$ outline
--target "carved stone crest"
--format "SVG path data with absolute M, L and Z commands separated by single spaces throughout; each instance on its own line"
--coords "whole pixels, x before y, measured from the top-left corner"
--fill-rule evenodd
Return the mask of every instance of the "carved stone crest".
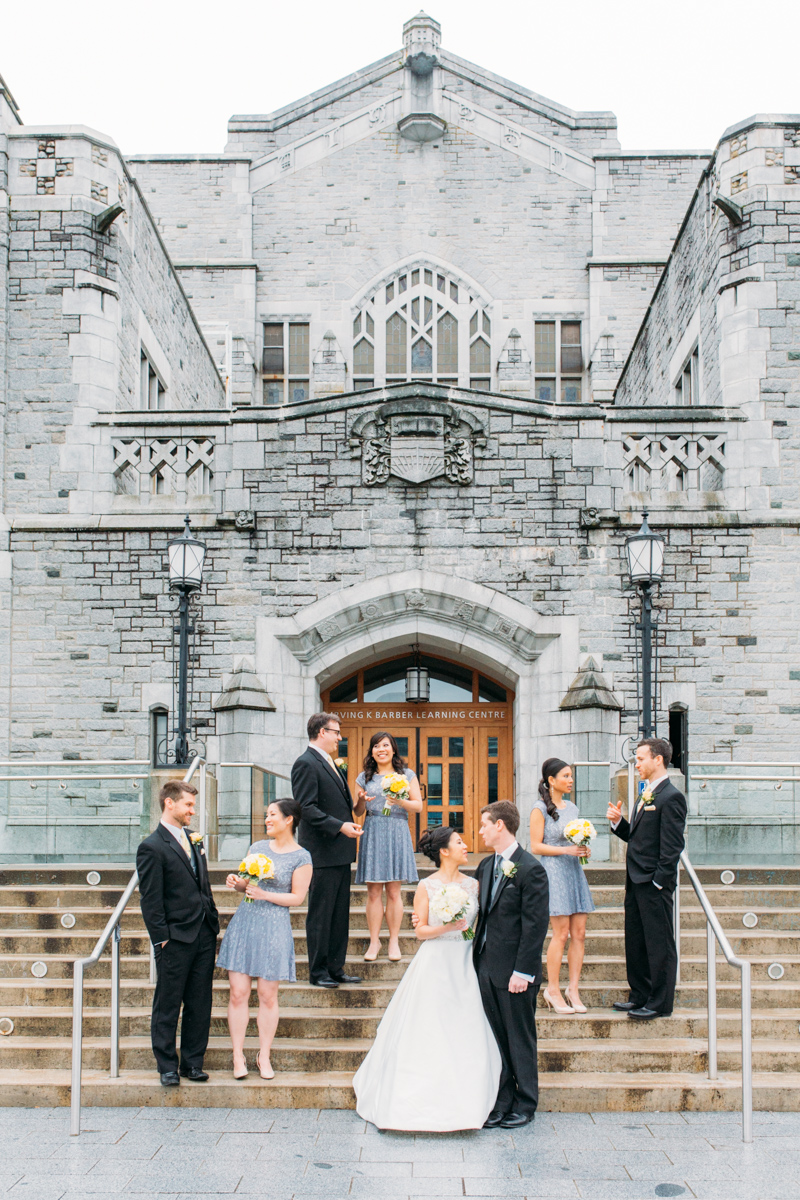
M 438 400 L 422 397 L 390 402 L 371 412 L 364 413 L 357 417 L 350 431 L 351 455 L 362 458 L 362 482 L 369 487 L 386 483 L 390 475 L 416 485 L 444 476 L 449 482 L 465 486 L 472 482 L 474 470 L 473 462 L 475 450 L 485 448 L 486 440 L 483 424 L 472 414 Z

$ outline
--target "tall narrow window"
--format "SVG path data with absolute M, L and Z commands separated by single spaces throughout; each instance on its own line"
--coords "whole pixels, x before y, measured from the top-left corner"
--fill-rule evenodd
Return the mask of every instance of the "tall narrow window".
M 453 376 L 452 382 L 457 383 L 458 369 L 458 322 L 456 317 L 448 312 L 439 318 L 437 325 L 438 345 L 438 371 L 439 381 L 444 382 L 441 376 Z
M 158 707 L 151 710 L 151 762 L 154 767 L 166 766 L 169 754 L 169 711 L 163 707 Z
M 489 343 L 480 335 L 470 344 L 470 387 L 477 390 L 486 391 L 490 390 L 491 353 Z
M 583 353 L 582 348 L 582 327 L 580 321 L 553 320 L 549 321 L 537 321 L 535 325 L 535 395 L 538 400 L 551 403 L 557 400 L 570 404 L 580 403 L 582 395 Z
M 699 346 L 695 346 L 680 373 L 674 387 L 674 403 L 679 406 L 688 406 L 700 404 L 699 367 Z
M 262 371 L 264 378 L 264 404 L 271 405 L 301 402 L 309 398 L 309 324 L 304 322 L 269 322 L 264 325 L 264 338 L 262 360 Z
M 142 349 L 140 353 L 140 372 L 141 406 L 144 410 L 159 411 L 166 409 L 166 389 L 146 352 Z
M 386 371 L 387 377 L 394 376 L 391 382 L 398 382 L 397 376 L 405 376 L 407 369 L 407 323 L 400 313 L 395 313 L 386 321 Z
M 672 746 L 672 761 L 671 765 L 682 773 L 686 782 L 687 777 L 689 749 L 688 744 L 688 712 L 685 707 L 676 705 L 669 710 L 669 740 Z

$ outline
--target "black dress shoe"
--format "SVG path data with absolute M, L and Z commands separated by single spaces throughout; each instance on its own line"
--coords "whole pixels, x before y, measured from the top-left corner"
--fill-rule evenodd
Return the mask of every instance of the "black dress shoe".
M 163 1087 L 175 1087 L 180 1085 L 180 1077 L 177 1071 L 169 1071 L 160 1074 L 160 1082 Z
M 494 1110 L 489 1115 L 483 1125 L 484 1128 L 491 1128 L 500 1126 L 506 1115 L 506 1113 L 500 1110 Z
M 309 981 L 311 985 L 330 989 L 338 988 L 339 982 L 328 976 L 324 976 L 317 979 L 310 979 Z
M 201 1068 L 191 1067 L 193 1068 L 182 1068 L 180 1072 L 181 1076 L 193 1082 L 206 1082 L 209 1078 L 209 1074 Z
M 335 982 L 341 984 L 357 984 L 362 982 L 362 977 L 342 973 L 331 977 Z
M 630 1012 L 630 1011 L 638 1008 L 639 1006 L 636 1002 L 626 1001 L 618 1001 L 613 1003 L 612 1007 L 616 1010 L 622 1012 Z
M 533 1115 L 511 1112 L 506 1114 L 500 1122 L 500 1127 L 507 1129 L 511 1129 L 523 1127 L 532 1121 Z
M 644 1006 L 632 1009 L 628 1012 L 628 1016 L 633 1019 L 642 1021 L 651 1020 L 659 1017 L 663 1014 L 655 1010 Z

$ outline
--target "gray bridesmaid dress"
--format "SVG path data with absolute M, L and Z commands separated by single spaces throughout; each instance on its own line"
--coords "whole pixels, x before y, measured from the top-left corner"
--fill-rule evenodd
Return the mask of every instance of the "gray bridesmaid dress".
M 243 896 L 224 934 L 216 966 L 271 981 L 296 981 L 294 943 L 292 932 L 290 908 L 265 901 L 246 902 Z M 286 853 L 277 853 L 271 849 L 267 840 L 261 840 L 251 845 L 248 854 L 262 853 L 268 856 L 274 864 L 274 879 L 260 880 L 258 886 L 264 890 L 281 893 L 290 893 L 292 876 L 295 869 L 311 862 L 311 855 L 302 847 Z
M 572 915 L 578 913 L 592 913 L 595 909 L 582 864 L 577 856 L 567 855 L 549 856 L 541 855 L 540 860 L 546 871 L 549 884 L 549 915 Z M 572 844 L 565 837 L 563 831 L 567 824 L 581 816 L 577 807 L 572 801 L 565 801 L 565 808 L 560 810 L 556 819 L 551 818 L 542 798 L 537 798 L 533 806 L 544 814 L 545 821 L 543 841 L 546 845 L 568 846 Z
M 388 816 L 381 815 L 386 800 L 381 785 L 381 777 L 377 774 L 366 784 L 363 771 L 357 778 L 356 785 L 364 789 L 369 796 L 363 834 L 359 844 L 356 883 L 401 881 L 413 883 L 419 882 L 408 823 L 408 812 L 399 805 L 393 805 Z M 416 779 L 414 772 L 406 768 L 403 773 L 408 781 Z

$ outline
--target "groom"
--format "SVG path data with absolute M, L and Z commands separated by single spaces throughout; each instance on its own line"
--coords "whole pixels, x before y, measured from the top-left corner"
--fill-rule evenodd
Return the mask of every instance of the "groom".
M 509 801 L 496 801 L 482 809 L 480 832 L 485 844 L 493 853 L 484 858 L 475 872 L 480 886 L 480 902 L 473 953 L 484 1009 L 501 1053 L 502 1067 L 497 1099 L 484 1127 L 518 1128 L 532 1121 L 538 1104 L 537 1038 L 535 1020 L 536 1005 L 542 970 L 542 950 L 549 920 L 549 891 L 546 870 L 515 840 L 520 821 L 518 808 Z

